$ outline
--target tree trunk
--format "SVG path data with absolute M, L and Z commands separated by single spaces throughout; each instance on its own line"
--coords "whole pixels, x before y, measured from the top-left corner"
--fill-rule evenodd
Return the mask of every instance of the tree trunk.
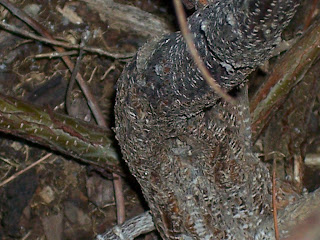
M 218 97 L 202 77 L 190 56 L 184 40 L 179 32 L 150 42 L 141 49 L 131 63 L 127 65 L 118 83 L 118 90 L 115 109 L 116 117 L 116 133 L 124 158 L 133 174 L 140 184 L 144 195 L 149 204 L 155 224 L 163 239 L 254 239 L 261 224 L 270 214 L 271 190 L 268 169 L 252 154 L 250 137 L 251 135 L 247 93 L 243 87 L 246 76 L 258 65 L 267 60 L 280 38 L 280 34 L 294 14 L 298 0 L 221 0 L 210 4 L 194 13 L 188 20 L 190 29 L 193 33 L 195 44 L 204 62 L 217 82 L 231 94 L 238 101 L 235 106 Z

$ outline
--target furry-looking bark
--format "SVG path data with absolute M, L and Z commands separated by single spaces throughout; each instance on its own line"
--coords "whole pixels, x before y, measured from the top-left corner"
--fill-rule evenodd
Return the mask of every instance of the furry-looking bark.
M 255 67 L 265 61 L 279 41 L 281 32 L 293 16 L 298 0 L 221 0 L 209 5 L 193 14 L 188 21 L 199 53 L 213 76 L 223 88 L 228 89 L 238 101 L 237 106 L 233 106 L 218 98 L 202 77 L 190 56 L 185 43 L 180 33 L 175 33 L 150 42 L 144 46 L 127 66 L 118 82 L 118 90 L 115 109 L 116 117 L 116 132 L 124 158 L 133 174 L 140 184 L 144 195 L 149 204 L 156 227 L 164 239 L 253 239 L 260 224 L 270 213 L 270 183 L 268 170 L 252 153 L 250 143 L 250 125 L 247 96 L 240 88 L 246 77 Z

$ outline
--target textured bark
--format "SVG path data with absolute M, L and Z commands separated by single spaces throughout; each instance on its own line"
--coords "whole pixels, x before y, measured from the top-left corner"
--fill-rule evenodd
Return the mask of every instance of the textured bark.
M 105 233 L 96 236 L 95 240 L 130 240 L 142 234 L 150 232 L 154 230 L 155 228 L 153 223 L 152 218 L 149 212 L 146 212 L 133 218 L 127 221 L 121 225 L 119 226 L 117 225 L 112 228 Z
M 285 209 L 278 211 L 278 218 L 280 225 L 280 235 L 281 239 L 290 236 L 287 240 L 292 240 L 319 239 L 320 233 L 319 227 L 320 217 L 320 188 L 312 193 L 301 197 L 301 198 L 294 203 L 290 205 Z M 104 233 L 96 237 L 96 240 L 132 240 L 139 235 L 144 233 L 153 231 L 155 227 L 153 223 L 152 218 L 149 212 L 146 212 L 127 221 L 124 224 L 115 226 Z M 273 218 L 271 216 L 261 224 L 255 236 L 255 240 L 274 239 L 274 228 Z
M 239 102 L 235 107 L 220 99 L 210 88 L 200 74 L 192 60 L 180 32 L 150 42 L 142 48 L 132 62 L 128 64 L 119 80 L 115 110 L 116 116 L 116 132 L 124 158 L 133 174 L 140 184 L 144 195 L 149 204 L 156 227 L 164 239 L 253 239 L 260 224 L 270 213 L 270 182 L 268 170 L 252 153 L 250 139 L 251 133 L 246 90 L 240 90 L 240 86 L 252 69 L 267 59 L 278 42 L 283 29 L 293 16 L 298 0 L 241 0 L 221 0 L 209 5 L 193 14 L 189 19 L 189 26 L 195 38 L 195 44 L 203 60 L 213 76 L 222 87 L 230 91 Z

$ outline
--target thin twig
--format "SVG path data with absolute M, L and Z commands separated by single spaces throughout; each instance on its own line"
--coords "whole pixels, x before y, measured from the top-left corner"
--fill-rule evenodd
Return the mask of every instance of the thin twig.
M 123 192 L 123 187 L 122 179 L 118 174 L 114 173 L 113 174 L 113 180 L 115 195 L 116 204 L 117 212 L 117 222 L 118 224 L 122 224 L 125 220 L 125 202 Z
M 98 68 L 96 65 L 92 72 L 88 81 L 88 83 L 92 83 L 91 82 Z
M 0 155 L 0 160 L 6 163 L 12 167 L 17 168 L 18 166 L 18 164 L 14 163 L 10 160 L 1 156 Z
M 186 17 L 181 0 L 174 0 L 174 5 L 180 28 L 180 29 L 189 49 L 194 61 L 199 69 L 204 78 L 213 90 L 221 97 L 228 102 L 235 104 L 235 100 L 228 94 L 224 91 L 212 76 L 201 59 L 201 58 L 196 48 L 191 34 L 189 29 L 188 29 Z
M 2 182 L 0 183 L 0 187 L 1 187 L 18 177 L 20 175 L 37 165 L 39 164 L 48 158 L 53 154 L 51 153 L 46 154 L 44 157 L 43 157 L 30 165 L 24 169 L 14 174 Z
M 112 64 L 106 71 L 100 79 L 100 80 L 104 80 L 107 75 L 113 70 L 115 69 L 115 64 Z
M 29 239 L 27 238 L 31 235 L 32 231 L 28 231 L 28 233 L 20 239 L 23 240 Z
M 82 37 L 80 45 L 81 47 L 79 51 L 79 54 L 77 58 L 76 63 L 73 70 L 70 78 L 69 83 L 67 90 L 66 97 L 66 108 L 69 115 L 70 115 L 71 107 L 71 96 L 72 90 L 74 86 L 76 79 L 76 75 L 78 74 L 82 57 L 83 55 L 84 37 Z
M 273 163 L 272 180 L 272 204 L 273 212 L 274 226 L 275 236 L 276 240 L 278 240 L 280 239 L 279 234 L 278 223 L 277 216 L 277 212 L 276 195 L 276 158 L 274 158 Z
M 78 54 L 80 52 L 77 50 L 72 50 L 70 51 L 66 51 L 62 53 L 58 52 L 54 52 L 38 54 L 34 56 L 35 59 L 46 58 L 52 59 L 53 58 L 60 58 L 64 56 L 70 56 Z
M 80 49 L 80 45 L 78 44 L 73 44 L 55 40 L 44 37 L 42 37 L 27 31 L 21 28 L 18 28 L 10 24 L 0 21 L 0 27 L 6 30 L 17 34 L 25 37 L 39 41 L 44 43 L 62 47 L 68 49 Z M 130 58 L 136 53 L 123 53 L 125 54 L 117 53 L 113 53 L 94 47 L 84 47 L 83 50 L 87 52 L 95 53 L 101 55 L 114 58 L 115 59 L 125 59 Z

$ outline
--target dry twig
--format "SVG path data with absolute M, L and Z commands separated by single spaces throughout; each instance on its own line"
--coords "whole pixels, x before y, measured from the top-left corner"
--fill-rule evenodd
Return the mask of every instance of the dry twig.
M 274 226 L 275 236 L 276 240 L 280 240 L 279 235 L 278 223 L 277 216 L 277 212 L 276 195 L 276 159 L 274 158 L 273 162 L 272 179 L 272 204 L 273 212 Z
M 1 187 L 18 177 L 20 175 L 37 165 L 39 164 L 48 158 L 53 154 L 51 153 L 50 153 L 46 154 L 46 155 L 35 162 L 34 162 L 27 167 L 16 173 L 11 176 L 2 182 L 0 183 L 0 187 Z

